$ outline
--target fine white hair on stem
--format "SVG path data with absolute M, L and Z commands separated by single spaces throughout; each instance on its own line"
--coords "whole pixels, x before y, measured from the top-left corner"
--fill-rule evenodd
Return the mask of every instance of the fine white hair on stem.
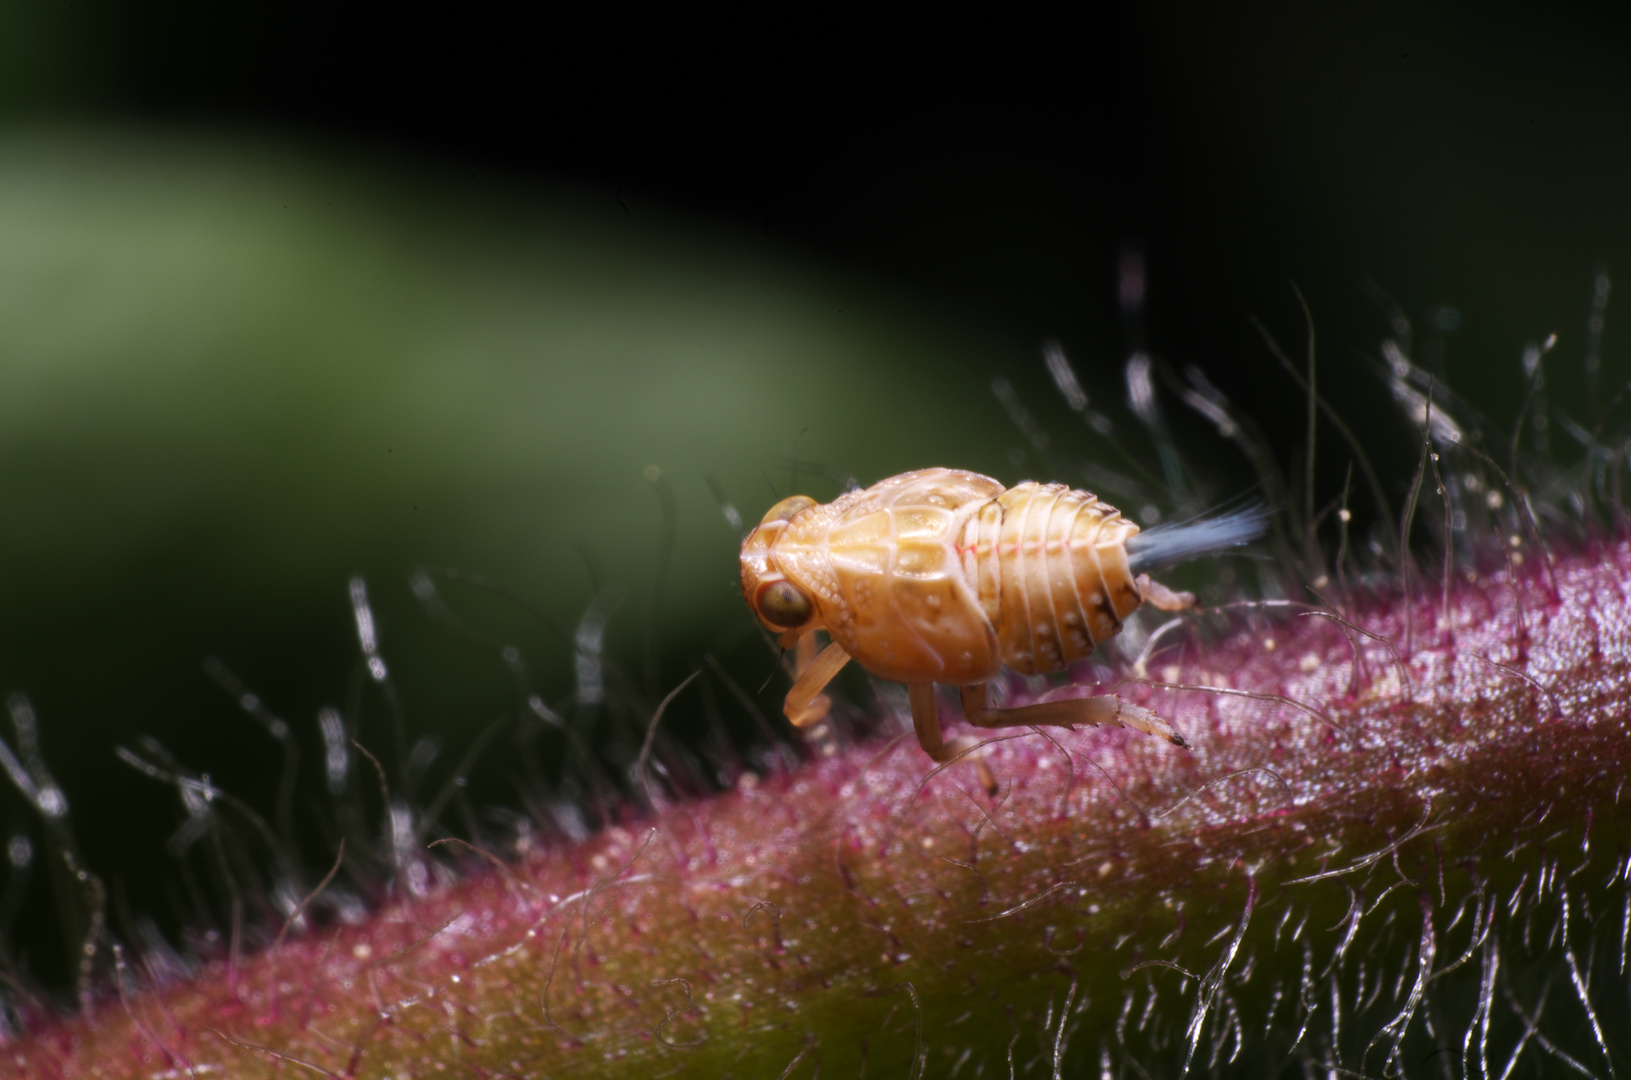
M 1248 543 L 1265 534 L 1272 509 L 1259 504 L 1246 507 L 1220 516 L 1164 525 L 1140 533 L 1127 541 L 1130 570 L 1135 574 L 1190 560 L 1199 556 Z

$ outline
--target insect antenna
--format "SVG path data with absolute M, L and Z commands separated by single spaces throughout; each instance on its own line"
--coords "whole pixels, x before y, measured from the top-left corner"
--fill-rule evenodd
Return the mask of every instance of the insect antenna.
M 778 653 L 775 665 L 755 694 L 762 694 L 768 687 L 774 678 L 778 671 L 784 671 L 785 657 L 787 651 L 785 647 L 778 647 Z

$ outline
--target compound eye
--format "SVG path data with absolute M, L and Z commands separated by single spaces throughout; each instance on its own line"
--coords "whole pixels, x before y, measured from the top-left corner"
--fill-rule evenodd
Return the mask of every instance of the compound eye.
M 812 608 L 810 599 L 785 579 L 770 584 L 759 593 L 757 605 L 759 611 L 766 621 L 775 626 L 786 628 L 794 628 L 802 625 L 811 616 Z

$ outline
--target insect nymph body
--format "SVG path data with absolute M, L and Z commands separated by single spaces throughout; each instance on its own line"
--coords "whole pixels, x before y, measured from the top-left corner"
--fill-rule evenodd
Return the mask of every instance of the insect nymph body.
M 984 690 L 1005 665 L 1028 675 L 1060 671 L 1121 630 L 1123 620 L 1147 600 L 1169 610 L 1190 606 L 1194 597 L 1172 592 L 1137 573 L 1137 526 L 1091 494 L 1060 485 L 1026 482 L 1009 489 L 987 476 L 938 467 L 895 476 L 822 505 L 803 495 L 779 501 L 742 544 L 741 563 L 743 593 L 761 622 L 790 647 L 818 628 L 827 631 L 833 643 L 801 672 L 786 700 L 786 714 L 798 727 L 813 724 L 827 712 L 821 689 L 851 658 L 879 677 L 908 684 L 919 742 L 941 762 L 967 752 L 974 739 L 941 739 L 933 684 L 961 686 L 965 717 L 977 727 L 1004 727 L 1040 724 L 1125 724 L 1183 745 L 1183 739 L 1153 712 L 1108 696 L 1052 702 L 1014 709 L 991 709 Z M 1249 539 L 1261 532 L 1262 514 L 1229 517 L 1205 531 L 1160 544 L 1155 565 Z

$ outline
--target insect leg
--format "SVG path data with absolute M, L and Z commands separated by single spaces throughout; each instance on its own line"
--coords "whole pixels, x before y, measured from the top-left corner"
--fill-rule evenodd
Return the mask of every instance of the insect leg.
M 978 745 L 978 740 L 970 736 L 960 736 L 948 741 L 944 739 L 940 728 L 933 684 L 910 684 L 908 688 L 914 726 L 921 746 L 934 761 L 944 763 L 963 756 L 969 756 L 979 772 L 981 782 L 989 797 L 995 797 L 998 792 L 996 779 L 989 765 L 981 755 L 967 753 Z
M 1134 580 L 1144 601 L 1162 611 L 1175 612 L 1191 609 L 1195 606 L 1196 598 L 1193 593 L 1173 590 L 1151 579 L 1148 574 L 1141 574 Z
M 830 644 L 810 663 L 802 668 L 785 700 L 784 711 L 789 720 L 798 728 L 813 726 L 827 715 L 831 702 L 821 692 L 851 658 L 836 642 Z
M 1167 740 L 1178 746 L 1187 746 L 1188 742 L 1155 712 L 1110 695 L 1054 701 L 1015 708 L 993 708 L 988 705 L 986 685 L 962 687 L 962 702 L 966 718 L 975 727 L 994 728 L 1037 725 L 1058 726 L 1111 724 L 1135 729 Z

